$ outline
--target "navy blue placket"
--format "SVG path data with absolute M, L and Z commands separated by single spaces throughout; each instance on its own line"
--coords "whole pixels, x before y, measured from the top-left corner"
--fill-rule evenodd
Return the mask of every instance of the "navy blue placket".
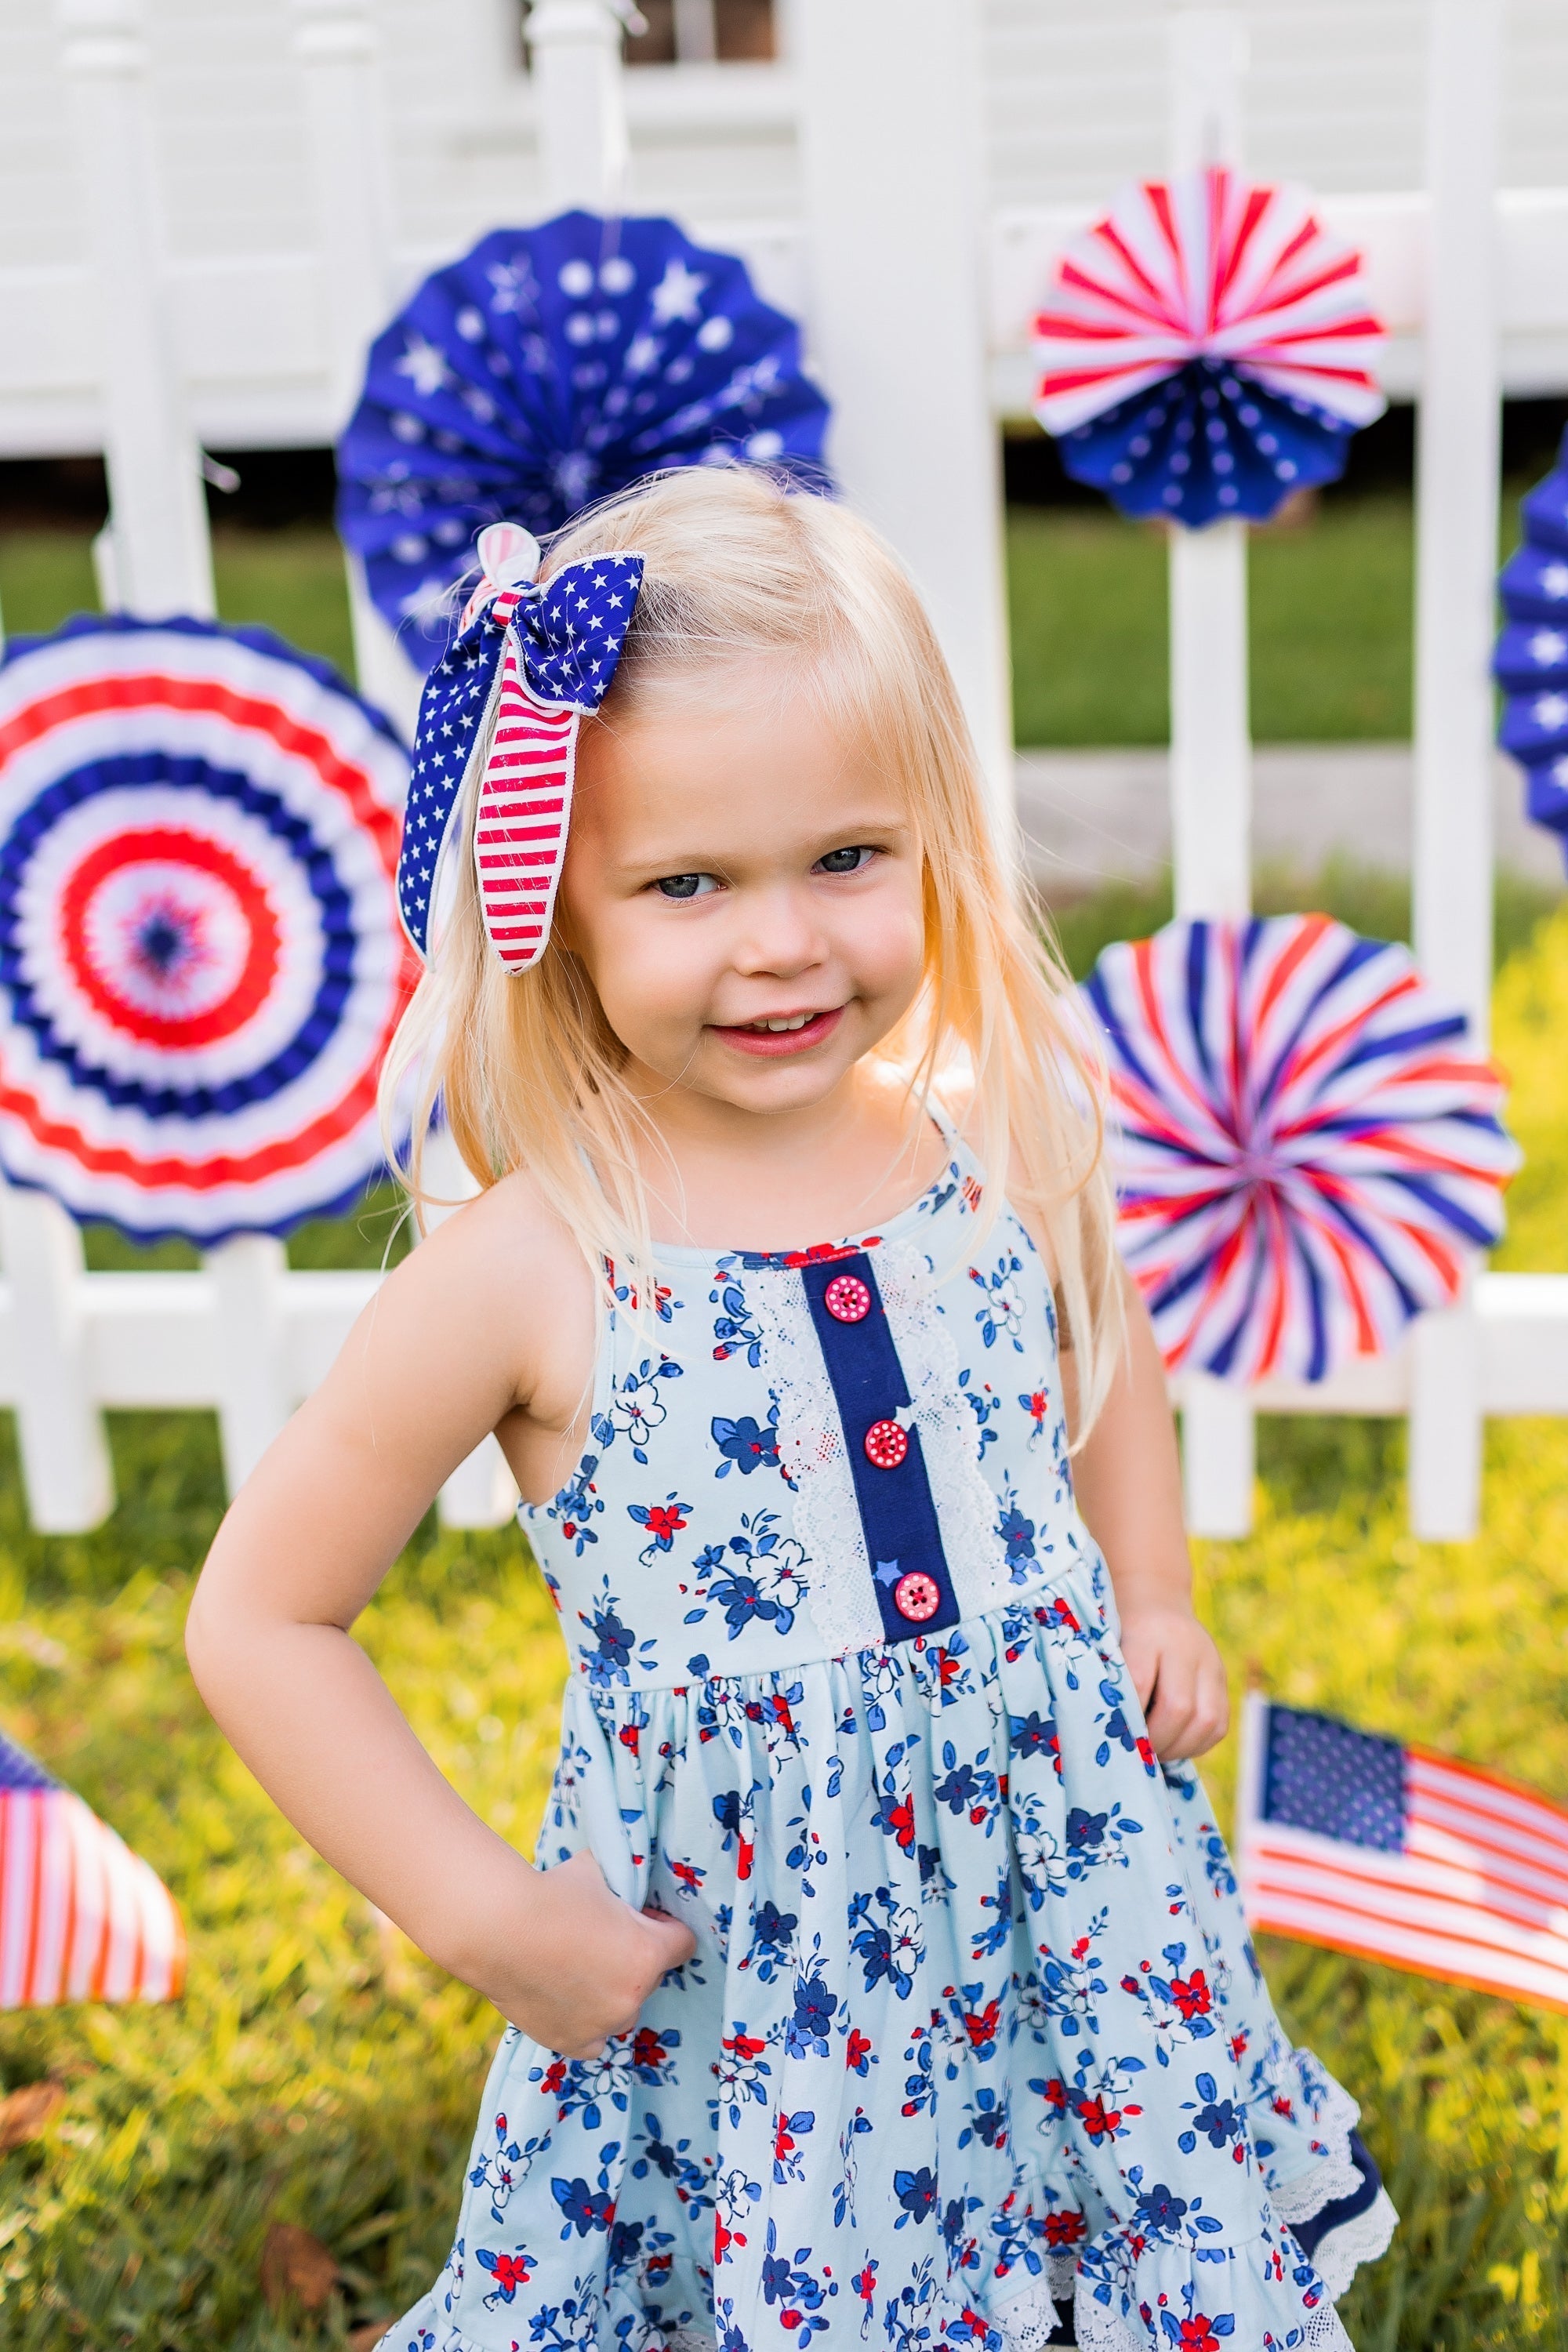
M 912 1402 L 868 1252 L 810 1263 L 801 1270 L 808 1303 L 837 1406 L 885 1637 L 895 1643 L 956 1624 L 959 1616 L 918 1431 L 907 1412 L 902 1422 L 908 1448 L 896 1466 L 879 1467 L 866 1453 L 866 1435 L 877 1423 L 893 1421 Z M 829 1286 L 846 1276 L 865 1286 L 870 1299 L 870 1310 L 856 1322 L 839 1319 L 825 1303 Z M 939 1603 L 929 1614 L 912 1618 L 899 1606 L 896 1594 L 921 1594 L 921 1587 L 903 1581 L 910 1577 L 931 1580 Z

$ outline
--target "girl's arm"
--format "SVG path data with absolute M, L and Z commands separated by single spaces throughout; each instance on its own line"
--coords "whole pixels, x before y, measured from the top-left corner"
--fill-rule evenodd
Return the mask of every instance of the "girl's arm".
M 1121 1627 L 1121 1645 L 1159 1757 L 1168 1760 L 1203 1754 L 1225 1736 L 1228 1722 L 1228 1699 L 1223 1666 L 1211 1637 L 1193 1612 L 1191 1567 L 1184 1525 L 1178 1451 L 1163 1368 L 1146 1310 L 1132 1283 L 1126 1281 L 1127 1346 L 1101 1413 L 1073 1464 L 1078 1504 L 1110 1567 Z M 1068 1346 L 1061 1358 L 1070 1427 L 1075 1418 L 1074 1358 Z
M 689 1931 L 658 1914 L 636 1912 L 611 1893 L 588 1853 L 542 1875 L 479 1819 L 430 1761 L 350 1629 L 450 1473 L 485 1433 L 504 1424 L 514 1455 L 562 1442 L 586 1384 L 593 1320 L 587 1269 L 513 1181 L 455 1214 L 384 1281 L 326 1379 L 285 1429 L 232 1504 L 215 1541 L 189 1613 L 186 1651 L 202 1696 L 243 1759 L 304 1837 L 424 1948 L 548 2048 L 584 2056 L 631 2024 L 659 1977 L 695 1948 Z M 542 1332 L 582 1334 L 581 1361 L 531 1361 L 526 1339 Z

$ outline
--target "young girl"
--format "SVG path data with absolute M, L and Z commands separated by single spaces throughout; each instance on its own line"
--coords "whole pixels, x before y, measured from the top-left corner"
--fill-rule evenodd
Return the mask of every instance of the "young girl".
M 413 935 L 430 958 L 387 1083 L 423 1072 L 482 1192 L 404 1263 L 227 1515 L 195 1600 L 188 1644 L 199 1685 L 238 1750 L 307 1838 L 419 1944 L 511 2020 L 490 2074 L 447 2267 L 386 2342 L 399 2352 L 929 2347 L 1228 2352 L 1348 2344 L 1332 2301 L 1394 2223 L 1345 2094 L 1281 2035 L 1247 1941 L 1226 1851 L 1189 1761 L 1224 1734 L 1224 1675 L 1192 1607 L 1172 1426 L 1152 1330 L 1115 1261 L 1096 1076 L 1059 971 L 1013 899 L 950 676 L 910 582 L 845 509 L 740 470 L 667 476 L 582 519 L 552 546 L 542 591 L 505 532 L 423 710 L 401 887 Z M 452 1468 L 492 1429 L 510 1461 L 571 1656 L 559 1766 L 533 1869 L 471 1812 L 421 1749 L 349 1629 Z

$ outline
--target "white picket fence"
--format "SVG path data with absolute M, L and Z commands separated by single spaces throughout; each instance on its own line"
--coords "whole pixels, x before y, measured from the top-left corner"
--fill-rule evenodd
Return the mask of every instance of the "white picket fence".
M 979 15 L 968 0 L 901 0 L 892 38 L 886 0 L 801 0 L 795 16 L 805 201 L 793 250 L 814 360 L 837 405 L 832 462 L 850 498 L 887 532 L 921 581 L 964 696 L 1002 822 L 1009 817 L 1012 777 L 994 387 L 1021 375 L 1026 320 L 1078 217 L 1047 208 L 986 218 L 981 185 Z M 1420 397 L 1415 885 L 1417 952 L 1427 973 L 1486 1038 L 1490 959 L 1489 702 L 1500 336 L 1568 337 L 1568 189 L 1498 195 L 1494 164 L 1502 0 L 1429 0 L 1429 160 L 1425 189 L 1325 205 L 1326 217 L 1365 247 L 1375 296 L 1397 331 L 1391 372 Z M 247 1238 L 208 1253 L 197 1274 L 87 1274 L 77 1229 L 47 1198 L 0 1191 L 0 1402 L 16 1410 L 30 1512 L 40 1529 L 65 1533 L 98 1524 L 114 1500 L 100 1415 L 105 1408 L 216 1408 L 231 1490 L 326 1368 L 376 1283 L 369 1274 L 290 1272 L 279 1244 Z M 97 283 L 111 521 L 102 572 L 127 610 L 212 612 L 214 594 L 199 469 L 162 265 L 139 0 L 57 0 Z M 1311 1387 L 1270 1382 L 1250 1392 L 1200 1376 L 1180 1381 L 1189 1517 L 1196 1532 L 1237 1536 L 1250 1525 L 1256 1413 L 1320 1412 L 1409 1415 L 1411 1524 L 1424 1536 L 1463 1538 L 1476 1528 L 1484 1416 L 1568 1411 L 1568 1276 L 1481 1275 L 1458 1308 L 1420 1319 L 1402 1349 Z M 1172 535 L 1172 790 L 1177 908 L 1187 915 L 1243 915 L 1250 890 L 1246 526 Z M 400 291 L 372 0 L 293 0 L 296 53 L 307 77 L 319 240 L 312 261 L 339 417 L 348 412 L 367 343 Z M 613 209 L 624 194 L 627 148 L 616 17 L 607 0 L 536 0 L 529 18 L 550 205 Z M 1173 3 L 1169 152 L 1148 167 L 1244 160 L 1245 33 L 1236 9 Z M 417 686 L 350 568 L 356 652 L 363 690 L 409 725 Z M 496 1524 L 514 1496 L 493 1439 L 455 1474 L 440 1501 L 449 1525 Z

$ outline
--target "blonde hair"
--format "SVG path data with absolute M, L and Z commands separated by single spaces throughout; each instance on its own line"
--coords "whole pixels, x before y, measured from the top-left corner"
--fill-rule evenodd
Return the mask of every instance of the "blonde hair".
M 604 721 L 632 714 L 648 690 L 739 654 L 792 658 L 805 690 L 846 741 L 868 742 L 905 796 L 924 854 L 925 985 L 912 1011 L 870 1056 L 921 1105 L 960 1091 L 968 1098 L 964 1123 L 988 1181 L 982 1213 L 993 1217 L 1003 1186 L 1049 1235 L 1067 1342 L 1076 1350 L 1080 1440 L 1105 1398 L 1121 1346 L 1122 1302 L 1103 1148 L 1103 1080 L 1087 1027 L 1074 1017 L 1070 980 L 1047 934 L 1016 898 L 994 837 L 977 760 L 948 667 L 913 585 L 885 543 L 839 503 L 786 490 L 759 468 L 688 469 L 654 478 L 579 518 L 551 542 L 541 578 L 585 555 L 638 551 L 647 560 L 644 582 Z M 422 1218 L 422 1140 L 437 1094 L 463 1160 L 482 1187 L 521 1169 L 596 1269 L 612 1258 L 637 1293 L 651 1297 L 652 1249 L 638 1152 L 653 1126 L 622 1076 L 624 1055 L 584 966 L 554 933 L 534 969 L 509 977 L 487 942 L 472 878 L 472 796 L 437 952 L 402 1021 L 383 1076 L 384 1118 L 413 1107 L 413 1139 L 399 1171 Z

